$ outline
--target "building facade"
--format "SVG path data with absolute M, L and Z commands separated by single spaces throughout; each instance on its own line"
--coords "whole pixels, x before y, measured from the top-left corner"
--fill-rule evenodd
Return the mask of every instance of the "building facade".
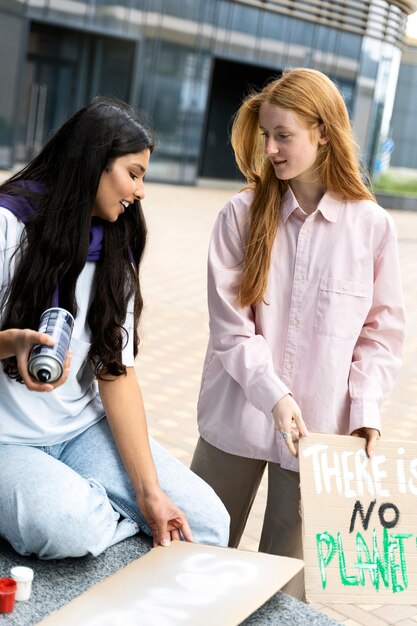
M 391 125 L 392 150 L 390 158 L 390 164 L 395 167 L 417 170 L 417 132 L 416 113 L 417 91 L 417 40 L 409 40 L 403 50 L 401 64 L 398 79 Z
M 417 0 L 169 0 L 0 0 L 0 50 L 3 61 L 0 66 L 0 167 L 13 167 L 31 158 L 53 130 L 78 108 L 97 94 L 114 95 L 147 112 L 157 132 L 158 142 L 150 173 L 151 179 L 192 184 L 201 179 L 233 179 L 238 176 L 229 144 L 230 121 L 242 98 L 250 89 L 261 87 L 285 68 L 303 66 L 322 70 L 337 82 L 346 100 L 358 142 L 367 165 L 372 169 L 381 145 L 389 131 L 407 16 L 417 9 Z

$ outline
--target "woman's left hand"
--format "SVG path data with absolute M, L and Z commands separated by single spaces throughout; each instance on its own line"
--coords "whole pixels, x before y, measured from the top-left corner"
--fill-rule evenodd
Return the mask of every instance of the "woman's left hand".
M 159 545 L 168 546 L 171 540 L 179 540 L 182 538 L 189 542 L 193 542 L 193 536 L 185 514 L 168 497 L 159 487 L 146 495 L 138 496 L 138 505 L 152 532 L 153 538 L 153 548 Z
M 360 437 L 367 439 L 366 447 L 366 451 L 369 458 L 371 458 L 374 454 L 376 442 L 380 437 L 380 432 L 376 429 L 365 427 L 357 429 L 351 433 L 351 436 Z
M 280 399 L 272 409 L 272 414 L 276 430 L 278 430 L 289 451 L 294 457 L 298 457 L 298 452 L 294 444 L 298 443 L 300 436 L 308 436 L 308 430 L 302 417 L 301 410 L 297 403 L 291 395 L 287 394 Z

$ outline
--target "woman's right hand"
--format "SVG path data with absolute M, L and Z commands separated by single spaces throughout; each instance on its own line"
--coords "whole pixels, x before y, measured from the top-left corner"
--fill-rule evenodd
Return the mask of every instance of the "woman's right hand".
M 60 379 L 53 383 L 41 383 L 35 380 L 29 373 L 27 365 L 30 352 L 34 345 L 39 344 L 53 346 L 56 342 L 50 335 L 28 329 L 11 329 L 3 332 L 8 334 L 7 340 L 8 350 L 9 354 L 1 357 L 16 356 L 17 366 L 20 375 L 23 382 L 29 390 L 43 392 L 51 391 L 65 383 L 69 375 L 71 359 L 71 353 L 68 351 L 64 365 L 64 372 Z
M 291 395 L 287 394 L 277 402 L 272 411 L 275 427 L 279 432 L 281 437 L 284 441 L 292 455 L 297 457 L 298 453 L 294 444 L 299 441 L 300 436 L 308 436 L 308 430 L 302 418 L 301 410 L 297 403 Z
M 169 497 L 157 486 L 150 494 L 137 496 L 138 505 L 152 532 L 153 538 L 153 548 L 159 545 L 168 546 L 171 540 L 179 540 L 183 539 L 188 542 L 194 542 L 191 530 L 187 519 L 183 511 L 169 499 Z

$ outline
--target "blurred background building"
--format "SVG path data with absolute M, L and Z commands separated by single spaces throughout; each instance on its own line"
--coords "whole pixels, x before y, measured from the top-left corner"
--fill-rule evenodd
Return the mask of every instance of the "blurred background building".
M 154 0 L 0 0 L 0 139 L 0 167 L 13 167 L 30 159 L 52 131 L 80 106 L 97 94 L 115 95 L 146 111 L 158 132 L 158 148 L 153 159 L 151 179 L 192 184 L 202 179 L 236 179 L 237 173 L 228 139 L 231 118 L 242 98 L 252 87 L 260 87 L 287 67 L 305 66 L 322 70 L 337 82 L 345 98 L 364 159 L 372 171 L 383 166 L 384 155 L 388 154 L 406 166 L 417 167 L 417 123 L 397 124 L 394 138 L 396 149 L 392 150 L 392 115 L 398 77 L 398 107 L 411 109 L 408 99 L 415 105 L 417 92 L 417 52 L 413 46 L 406 47 L 403 70 L 401 59 L 407 16 L 417 10 L 417 0 Z
M 417 170 L 417 40 L 406 39 L 406 43 L 403 48 L 391 123 L 391 137 L 393 141 L 393 148 L 390 163 L 393 167 Z

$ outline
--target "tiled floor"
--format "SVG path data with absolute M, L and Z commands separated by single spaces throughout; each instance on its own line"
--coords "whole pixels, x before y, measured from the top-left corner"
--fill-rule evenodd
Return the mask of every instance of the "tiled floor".
M 147 184 L 144 206 L 149 229 L 149 245 L 143 265 L 142 277 L 145 306 L 142 327 L 142 343 L 137 368 L 142 385 L 151 433 L 185 463 L 189 464 L 197 437 L 196 418 L 196 405 L 202 365 L 208 333 L 205 290 L 206 278 L 206 250 L 213 222 L 218 212 L 234 190 Z M 417 213 L 392 212 L 399 230 L 399 244 L 407 308 L 408 330 L 402 373 L 394 393 L 384 406 L 385 428 L 384 437 L 398 439 L 417 440 Z M 321 611 L 346 626 L 380 626 L 391 624 L 402 626 L 417 626 L 417 606 L 395 606 L 336 604 L 331 606 L 314 605 Z M 257 549 L 266 493 L 263 481 L 240 547 L 251 550 Z

